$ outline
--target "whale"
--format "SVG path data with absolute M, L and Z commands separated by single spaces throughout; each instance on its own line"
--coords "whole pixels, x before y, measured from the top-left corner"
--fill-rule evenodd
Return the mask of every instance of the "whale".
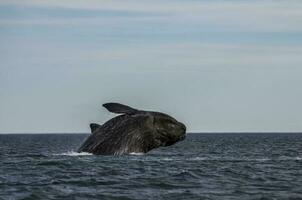
M 167 114 L 159 112 L 141 110 L 133 108 L 129 106 L 118 103 L 111 103 L 102 104 L 108 111 L 118 115 L 101 125 L 96 123 L 91 123 L 90 125 L 91 133 L 83 143 L 78 150 L 78 152 L 86 152 L 98 155 L 118 155 L 136 153 L 146 153 L 155 148 L 170 146 L 185 139 L 186 135 L 186 126 Z

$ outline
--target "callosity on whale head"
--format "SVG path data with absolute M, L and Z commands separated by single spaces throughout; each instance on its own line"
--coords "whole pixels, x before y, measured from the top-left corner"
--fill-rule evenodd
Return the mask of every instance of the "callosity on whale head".
M 95 154 L 112 155 L 118 155 L 136 152 L 137 153 L 145 153 L 155 148 L 172 145 L 179 141 L 185 139 L 186 131 L 185 125 L 172 117 L 166 114 L 158 112 L 139 110 L 117 103 L 107 103 L 102 105 L 109 111 L 120 115 L 111 119 L 102 125 L 99 125 L 94 123 L 90 125 L 92 133 L 78 150 L 80 152 L 89 152 Z

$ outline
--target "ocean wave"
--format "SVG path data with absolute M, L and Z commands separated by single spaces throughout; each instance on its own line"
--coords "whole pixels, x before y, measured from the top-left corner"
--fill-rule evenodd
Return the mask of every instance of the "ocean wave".
M 189 158 L 189 160 L 194 160 L 192 161 L 197 160 L 195 161 L 204 160 L 211 160 L 209 158 L 203 157 L 195 157 L 193 158 Z
M 295 160 L 299 161 L 302 160 L 302 157 L 288 157 L 282 156 L 278 158 L 244 158 L 240 159 L 236 158 L 217 158 L 201 157 L 197 157 L 189 158 L 186 160 L 199 161 L 236 161 L 256 161 L 260 162 L 269 161 L 280 161 Z
M 165 157 L 163 158 L 159 159 L 161 160 L 166 161 L 172 161 L 176 159 Z
M 282 161 L 287 160 L 298 160 L 296 161 L 302 160 L 302 157 L 292 157 L 282 156 L 278 159 Z

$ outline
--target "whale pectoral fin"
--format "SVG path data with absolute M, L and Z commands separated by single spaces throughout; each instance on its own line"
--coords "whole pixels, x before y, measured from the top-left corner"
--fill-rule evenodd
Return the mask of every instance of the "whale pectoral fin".
M 127 114 L 131 115 L 136 113 L 139 111 L 136 109 L 132 108 L 128 106 L 117 103 L 107 103 L 103 104 L 103 105 L 108 111 L 119 114 Z
M 95 123 L 91 123 L 90 125 L 91 131 L 92 133 L 100 127 L 102 126 L 100 125 Z

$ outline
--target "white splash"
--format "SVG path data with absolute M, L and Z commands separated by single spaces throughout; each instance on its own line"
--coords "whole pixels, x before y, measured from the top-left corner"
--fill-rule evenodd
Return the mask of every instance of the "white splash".
M 140 156 L 145 154 L 141 152 L 140 152 L 133 152 L 129 153 L 129 155 L 133 155 Z
M 94 155 L 92 153 L 84 152 L 80 152 L 80 153 L 73 151 L 69 151 L 65 153 L 55 154 L 52 155 L 56 155 L 59 156 L 57 155 L 72 156 L 83 156 Z

